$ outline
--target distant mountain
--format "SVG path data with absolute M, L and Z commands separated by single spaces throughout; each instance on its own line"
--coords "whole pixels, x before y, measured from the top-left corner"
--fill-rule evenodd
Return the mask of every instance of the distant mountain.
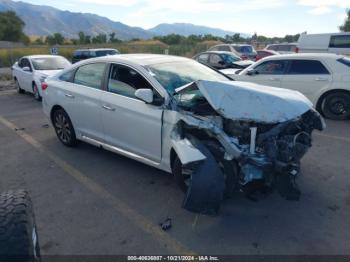
M 236 33 L 237 32 L 228 31 L 220 29 L 203 26 L 196 25 L 188 23 L 174 23 L 172 24 L 162 23 L 153 28 L 147 30 L 155 35 L 159 35 L 162 36 L 170 34 L 180 34 L 186 36 L 193 35 L 191 34 L 198 35 L 204 35 L 209 34 L 217 36 L 224 37 L 227 35 L 232 35 Z M 245 34 L 241 34 L 242 37 L 246 37 L 250 35 Z
M 26 24 L 25 29 L 25 34 L 32 35 L 45 36 L 58 32 L 69 38 L 76 38 L 80 30 L 89 35 L 95 36 L 101 33 L 103 34 L 116 33 L 116 37 L 122 40 L 128 40 L 134 38 L 146 39 L 151 38 L 156 35 L 165 35 L 173 33 L 187 36 L 193 34 L 199 35 L 210 34 L 223 37 L 228 34 L 231 35 L 235 33 L 214 28 L 184 23 L 166 24 L 161 24 L 153 28 L 148 30 L 138 27 L 132 27 L 120 22 L 116 22 L 104 17 L 93 14 L 64 11 L 48 6 L 35 5 L 22 2 L 17 2 L 10 0 L 0 0 L 0 11 L 14 10 Z M 244 33 L 242 36 L 246 36 Z

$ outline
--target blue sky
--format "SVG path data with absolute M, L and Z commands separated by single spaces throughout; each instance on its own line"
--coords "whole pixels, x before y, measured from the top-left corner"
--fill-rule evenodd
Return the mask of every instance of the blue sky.
M 64 10 L 93 13 L 107 17 L 115 21 L 119 21 L 132 26 L 138 26 L 147 29 L 152 27 L 160 23 L 166 23 L 183 22 L 209 26 L 237 32 L 250 33 L 256 32 L 260 35 L 273 36 L 283 36 L 287 34 L 294 34 L 306 31 L 309 33 L 314 33 L 337 32 L 339 24 L 342 24 L 346 16 L 345 12 L 346 8 L 350 8 L 350 0 L 171 0 L 60 0 L 21 0 L 29 3 L 43 5 L 49 5 Z

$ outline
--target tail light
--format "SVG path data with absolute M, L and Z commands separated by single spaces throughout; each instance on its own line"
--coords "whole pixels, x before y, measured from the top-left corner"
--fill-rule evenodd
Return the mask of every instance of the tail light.
M 243 60 L 247 60 L 248 58 L 248 56 L 243 54 L 242 56 L 241 54 L 241 59 Z
M 295 49 L 295 53 L 299 53 L 299 48 L 297 46 Z
M 46 82 L 42 82 L 41 87 L 44 92 L 48 87 L 48 84 Z

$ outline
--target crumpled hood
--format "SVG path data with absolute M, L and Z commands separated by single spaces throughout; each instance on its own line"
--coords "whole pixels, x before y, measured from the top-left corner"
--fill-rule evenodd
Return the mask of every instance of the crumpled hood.
M 213 109 L 226 118 L 236 120 L 250 120 L 258 122 L 271 123 L 278 123 L 293 119 L 301 115 L 309 110 L 313 107 L 312 103 L 303 95 L 297 91 L 266 86 L 246 82 L 232 81 L 200 81 L 195 82 L 200 91 L 205 97 Z

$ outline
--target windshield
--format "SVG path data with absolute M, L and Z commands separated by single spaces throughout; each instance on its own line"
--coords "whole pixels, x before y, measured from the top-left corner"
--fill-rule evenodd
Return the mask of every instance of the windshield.
M 232 54 L 227 54 L 223 55 L 224 57 L 225 63 L 227 64 L 231 64 L 233 63 L 241 60 L 241 58 L 239 58 L 239 57 Z
M 253 49 L 252 46 L 246 45 L 248 46 L 234 46 L 234 48 L 237 52 L 244 53 L 253 53 Z
M 65 68 L 69 66 L 70 64 L 70 62 L 66 59 L 62 57 L 47 57 L 43 58 L 33 58 L 32 61 L 33 66 L 35 70 L 60 70 Z
M 95 51 L 96 57 L 100 57 L 110 55 L 114 55 L 118 54 L 118 51 L 116 50 L 101 50 L 99 51 Z
M 230 81 L 229 79 L 217 72 L 195 61 L 188 61 L 184 62 L 171 62 L 149 65 L 147 68 L 154 78 L 167 90 L 169 94 L 173 95 L 175 93 L 175 89 L 190 83 L 198 80 L 219 81 Z

